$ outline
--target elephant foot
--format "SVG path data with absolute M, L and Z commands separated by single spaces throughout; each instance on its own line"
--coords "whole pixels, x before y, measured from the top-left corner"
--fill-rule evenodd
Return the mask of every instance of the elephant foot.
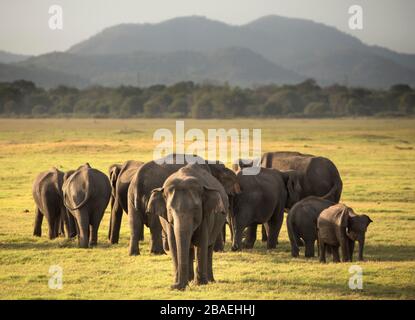
M 241 249 L 237 246 L 233 245 L 231 248 L 231 250 L 235 252 L 236 251 L 241 251 Z
M 209 282 L 207 278 L 202 279 L 196 278 L 194 282 L 196 286 L 197 285 L 207 285 Z
M 165 249 L 159 249 L 157 250 L 151 250 L 151 251 L 150 253 L 154 255 L 163 255 L 167 253 L 163 250 Z
M 136 256 L 140 255 L 140 251 L 138 250 L 130 250 L 129 255 L 132 256 Z
M 34 231 L 33 236 L 40 237 L 41 237 L 41 233 L 35 232 Z
M 254 245 L 255 244 L 251 243 L 244 242 L 242 245 L 243 248 L 246 249 L 253 249 Z
M 299 252 L 293 252 L 291 253 L 292 257 L 297 258 L 299 257 Z
M 172 285 L 171 284 L 171 289 L 173 290 L 177 290 L 184 291 L 187 285 L 188 284 L 184 284 L 176 283 Z

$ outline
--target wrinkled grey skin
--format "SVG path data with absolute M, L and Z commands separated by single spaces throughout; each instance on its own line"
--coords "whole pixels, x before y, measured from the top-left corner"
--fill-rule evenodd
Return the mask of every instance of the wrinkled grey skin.
M 291 253 L 293 257 L 299 257 L 299 247 L 303 244 L 302 240 L 304 241 L 305 251 L 305 257 L 314 257 L 315 253 L 314 244 L 317 239 L 317 220 L 321 212 L 325 209 L 335 204 L 334 202 L 320 197 L 310 196 L 298 202 L 289 210 L 286 221 L 288 234 L 291 245 Z
M 161 224 L 167 236 L 175 274 L 173 289 L 184 290 L 192 276 L 196 284 L 202 285 L 214 280 L 212 266 L 213 246 L 223 227 L 229 207 L 227 194 L 221 183 L 211 175 L 209 167 L 197 164 L 189 164 L 170 175 L 161 188 L 153 189 L 146 211 L 159 217 Z M 196 252 L 197 266 L 195 276 L 193 269 L 193 248 Z
M 109 170 L 112 193 L 111 196 L 111 213 L 109 229 L 109 240 L 111 244 L 118 243 L 123 211 L 128 213 L 128 205 L 127 198 L 129 185 L 134 175 L 137 171 L 144 163 L 140 161 L 129 160 L 122 165 L 112 165 Z
M 264 224 L 268 235 L 267 246 L 268 249 L 273 249 L 277 246 L 277 241 L 283 220 L 285 204 L 287 199 L 287 192 L 283 178 L 280 172 L 277 170 L 265 168 L 260 168 L 259 174 L 255 175 L 244 175 L 242 171 L 237 172 L 237 181 L 240 187 L 241 192 L 233 197 L 233 204 L 229 219 L 233 230 L 233 242 L 232 251 L 240 250 L 242 246 L 242 234 L 245 228 L 251 226 L 248 230 L 251 234 L 247 235 L 245 242 L 245 248 L 252 248 L 256 239 L 256 224 Z
M 109 202 L 111 194 L 111 186 L 108 177 L 103 173 L 96 169 L 91 168 L 88 163 L 77 169 L 63 184 L 63 196 L 64 204 L 75 219 L 78 231 L 79 239 L 79 244 L 81 248 L 85 248 L 97 245 L 98 231 L 99 226 L 106 208 Z
M 326 248 L 330 246 L 333 256 L 333 262 L 339 262 L 340 260 L 338 248 L 341 248 L 343 262 L 352 261 L 354 249 L 355 241 L 358 241 L 359 245 L 359 251 L 358 260 L 363 261 L 363 252 L 365 240 L 365 236 L 368 225 L 373 221 L 366 215 L 356 215 L 352 209 L 342 204 L 336 204 L 322 211 L 317 222 L 318 238 L 320 249 L 320 262 L 325 263 L 326 261 Z
M 128 214 L 131 232 L 129 250 L 129 255 L 139 255 L 139 240 L 142 232 L 143 224 L 147 225 L 150 229 L 151 237 L 150 252 L 156 254 L 164 254 L 168 247 L 167 241 L 162 240 L 167 240 L 166 235 L 162 235 L 162 228 L 158 216 L 145 214 L 145 210 L 152 191 L 153 189 L 160 188 L 169 176 L 187 164 L 186 157 L 184 163 L 177 164 L 176 158 L 185 156 L 183 155 L 170 154 L 161 159 L 172 161 L 169 163 L 160 163 L 160 159 L 148 162 L 141 166 L 132 178 L 128 191 Z M 222 184 L 229 195 L 235 192 L 236 175 L 230 170 L 226 168 L 223 164 L 204 164 L 201 166 L 208 166 L 213 174 Z M 208 163 L 203 159 L 197 156 L 192 159 L 200 163 Z M 223 249 L 223 240 L 221 237 L 220 244 Z
M 54 239 L 63 233 L 69 238 L 76 236 L 76 230 L 73 218 L 68 213 L 63 203 L 62 187 L 65 174 L 61 171 L 54 167 L 49 170 L 41 173 L 37 176 L 33 184 L 32 191 L 33 198 L 36 204 L 34 230 L 33 235 L 41 237 L 41 227 L 44 215 L 46 217 L 49 228 L 49 239 Z M 74 171 L 69 171 L 68 174 L 69 174 Z

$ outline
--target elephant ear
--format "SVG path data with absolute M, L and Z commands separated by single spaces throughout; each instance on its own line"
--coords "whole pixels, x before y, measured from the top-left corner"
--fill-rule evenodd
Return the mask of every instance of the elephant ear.
M 346 206 L 342 205 L 341 210 L 341 212 L 337 214 L 336 221 L 335 221 L 338 226 L 346 228 L 349 226 L 349 218 L 350 220 L 349 208 Z
M 294 202 L 298 202 L 300 199 L 300 195 L 302 191 L 302 187 L 301 187 L 298 174 L 294 171 L 288 171 L 283 173 L 283 178 L 286 182 L 289 198 Z
M 214 214 L 226 214 L 228 210 L 226 208 L 230 207 L 229 206 L 225 204 L 222 198 L 220 191 L 216 189 L 205 186 L 204 189 L 203 208 L 203 212 L 206 213 L 212 212 Z
M 119 166 L 115 165 L 114 165 L 110 167 L 109 173 L 110 177 L 110 181 L 113 193 L 116 187 L 116 182 L 121 169 L 120 168 Z
M 157 188 L 152 190 L 146 209 L 146 214 L 154 214 L 159 216 L 166 220 L 167 220 L 167 212 L 165 199 L 163 195 L 163 188 Z

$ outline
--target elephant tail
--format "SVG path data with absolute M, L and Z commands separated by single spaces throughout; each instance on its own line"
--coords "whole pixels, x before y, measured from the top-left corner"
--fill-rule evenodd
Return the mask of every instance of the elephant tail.
M 297 240 L 300 240 L 295 231 L 295 228 L 293 220 L 293 215 L 288 214 L 287 219 L 287 228 L 289 239 L 291 244 L 292 252 L 299 252 L 299 245 L 300 245 Z
M 336 179 L 336 181 L 334 185 L 332 187 L 329 192 L 322 197 L 323 199 L 332 201 L 336 203 L 339 203 L 342 191 L 343 185 L 341 179 L 339 178 L 340 179 Z
M 63 193 L 64 193 L 64 205 L 70 210 L 76 210 L 84 206 L 89 199 L 92 193 L 93 184 L 91 181 L 91 174 L 88 169 L 85 175 L 86 175 L 86 179 L 85 184 L 86 185 L 85 192 L 85 196 L 83 200 L 79 203 L 74 206 L 71 206 L 70 204 L 68 192 L 69 185 L 72 183 L 75 183 L 77 178 L 79 179 L 78 177 L 82 171 L 78 171 L 71 176 L 66 182 L 66 186 Z

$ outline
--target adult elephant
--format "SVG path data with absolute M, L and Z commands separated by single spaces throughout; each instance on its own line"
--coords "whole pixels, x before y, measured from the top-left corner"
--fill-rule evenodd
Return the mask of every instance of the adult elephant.
M 37 176 L 33 184 L 32 191 L 33 198 L 36 204 L 34 230 L 33 235 L 41 237 L 41 228 L 44 215 L 47 220 L 49 228 L 49 239 L 53 239 L 59 236 L 60 231 L 61 232 L 65 233 L 68 238 L 76 236 L 74 221 L 68 214 L 63 202 L 62 188 L 64 181 L 65 173 L 54 167 L 49 170 L 41 173 Z M 65 174 L 70 174 L 74 171 L 70 171 Z
M 298 257 L 299 253 L 299 246 L 303 244 L 304 240 L 305 250 L 305 257 L 314 257 L 315 250 L 314 249 L 314 245 L 317 238 L 317 220 L 321 212 L 327 208 L 335 204 L 334 202 L 320 197 L 310 196 L 298 202 L 289 210 L 286 221 L 288 234 L 291 246 L 291 253 L 293 257 Z
M 123 211 L 128 213 L 128 204 L 127 199 L 129 186 L 134 175 L 137 171 L 144 163 L 140 161 L 130 160 L 121 165 L 112 165 L 109 170 L 110 174 L 110 179 L 112 191 L 111 200 L 111 213 L 109 229 L 109 240 L 111 244 L 118 243 Z
M 224 187 L 227 194 L 234 194 L 238 189 L 236 185 L 236 176 L 234 172 L 220 163 L 210 163 L 202 158 L 194 155 L 170 154 L 165 157 L 148 162 L 141 166 L 134 175 L 128 189 L 128 214 L 131 232 L 129 250 L 129 255 L 136 255 L 140 254 L 139 247 L 139 241 L 144 224 L 150 228 L 151 237 L 150 252 L 157 254 L 165 254 L 166 242 L 163 247 L 162 232 L 162 228 L 158 216 L 145 214 L 145 210 L 152 191 L 153 189 L 160 188 L 168 177 L 189 163 L 198 163 L 208 167 L 211 171 L 212 175 L 218 179 Z
M 297 197 L 293 197 L 287 204 L 287 208 L 291 208 L 295 203 L 297 198 L 299 200 L 309 196 L 323 196 L 328 200 L 338 203 L 340 200 L 343 184 L 338 170 L 332 161 L 324 157 L 315 156 L 308 154 L 302 154 L 298 152 L 272 152 L 264 153 L 261 159 L 261 166 L 267 168 L 272 168 L 287 172 L 289 183 L 286 188 L 291 188 L 297 193 Z
M 260 168 L 259 174 L 253 175 L 244 175 L 242 170 L 237 173 L 237 181 L 240 187 L 240 193 L 235 195 L 232 200 L 233 203 L 228 220 L 233 230 L 233 240 L 232 251 L 241 250 L 242 239 L 242 235 L 245 228 L 248 227 L 248 233 L 245 240 L 245 248 L 252 248 L 256 239 L 256 224 L 264 224 L 268 236 L 267 245 L 267 249 L 273 249 L 277 246 L 277 241 L 283 220 L 285 205 L 288 195 L 282 174 L 278 170 L 265 168 Z
M 63 184 L 63 196 L 64 204 L 76 220 L 79 238 L 79 244 L 81 248 L 86 248 L 97 244 L 98 232 L 99 226 L 111 196 L 111 187 L 110 182 L 107 176 L 97 169 L 91 168 L 89 164 L 85 164 L 77 169 Z
M 197 266 L 194 282 L 201 285 L 214 280 L 212 265 L 213 255 L 213 246 L 223 227 L 229 207 L 227 194 L 221 183 L 211 175 L 211 171 L 208 166 L 196 164 L 187 165 L 168 177 L 161 188 L 154 189 L 148 204 L 147 212 L 160 218 L 163 229 L 167 235 L 170 250 L 173 262 L 175 278 L 172 288 L 183 290 L 194 273 L 191 247 L 196 248 Z

